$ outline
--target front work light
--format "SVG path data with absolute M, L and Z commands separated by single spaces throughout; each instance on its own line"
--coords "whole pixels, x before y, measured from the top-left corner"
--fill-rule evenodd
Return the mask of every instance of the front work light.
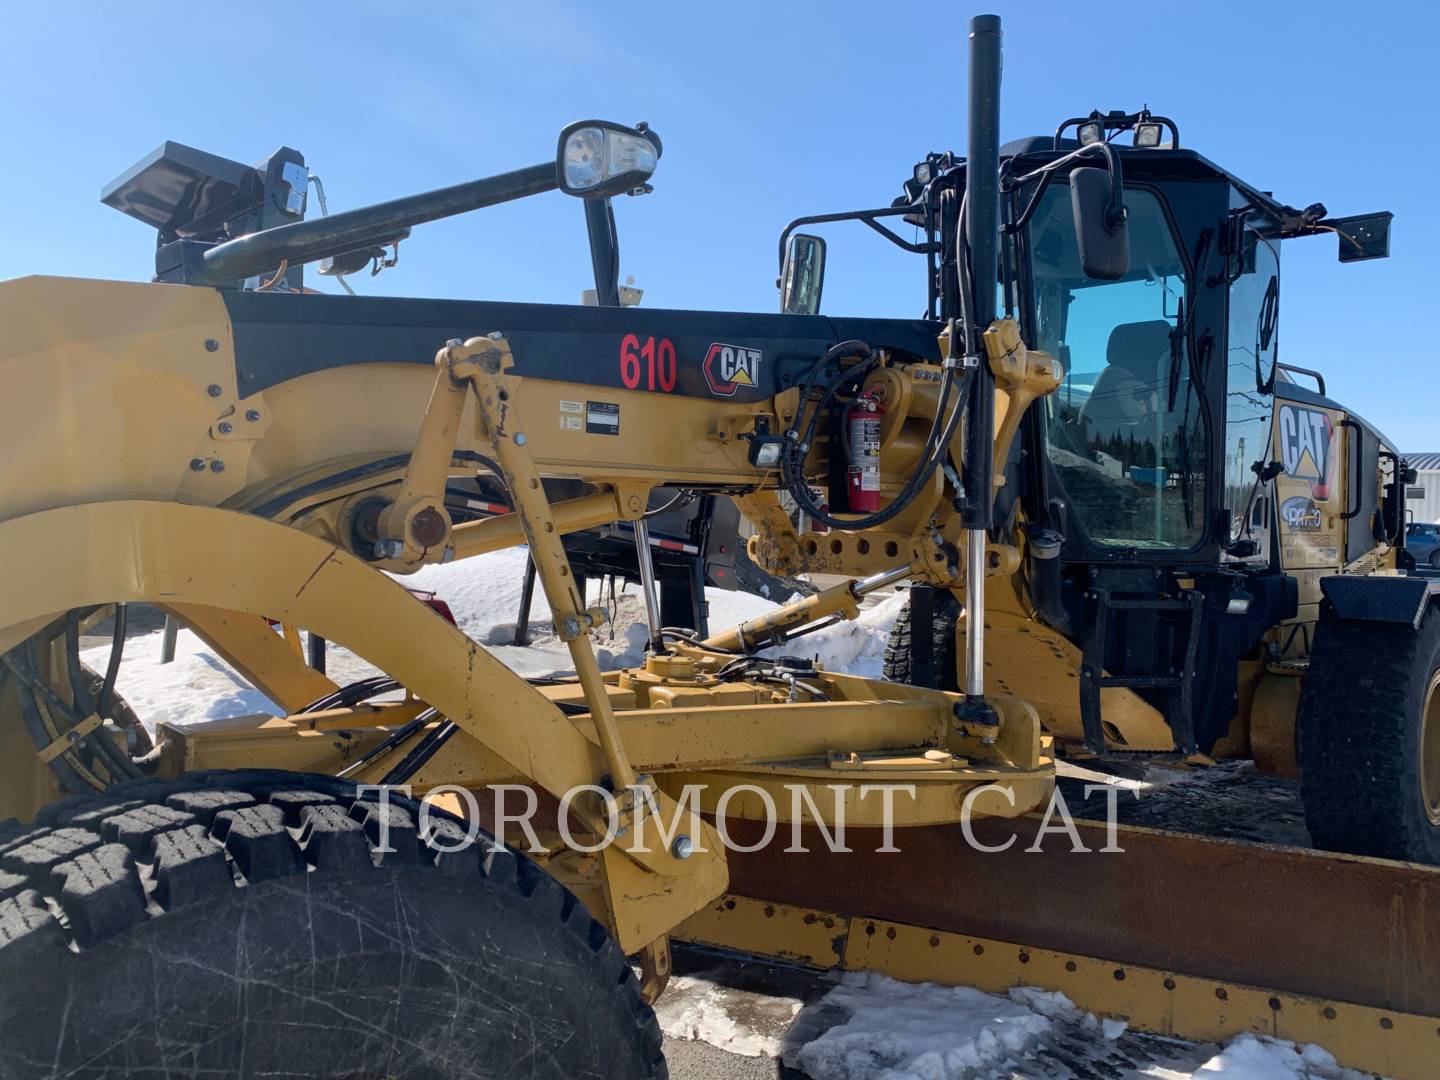
M 1104 128 L 1102 123 L 1098 121 L 1090 121 L 1079 126 L 1077 131 L 1079 143 L 1083 146 L 1104 141 Z
M 779 465 L 784 442 L 784 437 L 769 435 L 757 435 L 751 438 L 748 457 L 752 466 L 761 469 L 773 469 Z
M 659 139 L 643 125 L 633 128 L 602 121 L 589 120 L 572 123 L 561 131 L 557 156 L 557 179 L 561 192 L 583 198 L 602 198 L 640 191 L 653 173 L 661 152 Z

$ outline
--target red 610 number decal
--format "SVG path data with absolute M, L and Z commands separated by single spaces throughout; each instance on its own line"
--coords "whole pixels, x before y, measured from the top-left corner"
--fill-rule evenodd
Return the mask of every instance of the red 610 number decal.
M 622 383 L 628 389 L 642 389 L 670 393 L 675 389 L 677 372 L 676 348 L 669 338 L 646 337 L 643 341 L 635 334 L 626 334 L 620 344 L 619 367 Z

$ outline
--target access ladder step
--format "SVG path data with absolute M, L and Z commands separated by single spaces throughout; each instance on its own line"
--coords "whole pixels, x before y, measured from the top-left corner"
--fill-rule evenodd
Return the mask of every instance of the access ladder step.
M 1101 714 L 1101 689 L 1110 688 L 1166 691 L 1166 714 L 1177 753 L 1188 754 L 1196 750 L 1194 727 L 1194 676 L 1201 633 L 1203 596 L 1198 590 L 1187 590 L 1180 598 L 1166 597 L 1112 598 L 1105 589 L 1093 589 L 1086 595 L 1090 603 L 1090 617 L 1083 645 L 1080 690 L 1081 719 L 1087 749 L 1098 756 L 1106 755 L 1107 740 Z M 1179 675 L 1106 675 L 1106 642 L 1116 612 L 1146 612 L 1171 617 L 1178 626 Z

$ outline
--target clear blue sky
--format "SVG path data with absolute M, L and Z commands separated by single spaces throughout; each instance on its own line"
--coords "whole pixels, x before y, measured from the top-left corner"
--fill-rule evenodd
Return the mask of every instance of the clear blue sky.
M 1390 208 L 1396 215 L 1389 261 L 1340 266 L 1330 237 L 1288 242 L 1282 278 L 1281 359 L 1326 371 L 1330 391 L 1410 450 L 1440 450 L 1440 393 L 1434 336 L 1440 219 L 1433 204 L 1440 154 L 1434 74 L 1440 18 L 1433 3 L 1148 4 L 994 3 L 981 7 L 887 3 L 599 3 L 529 0 L 520 3 L 396 2 L 206 4 L 145 1 L 125 4 L 18 3 L 7 8 L 0 44 L 0 105 L 6 150 L 0 188 L 5 223 L 0 278 L 39 273 L 145 280 L 153 269 L 153 232 L 97 202 L 100 187 L 167 138 L 248 162 L 288 143 L 325 179 L 333 211 L 547 160 L 563 123 L 587 116 L 652 123 L 666 143 L 652 195 L 618 202 L 623 274 L 634 274 L 651 307 L 773 310 L 777 231 L 800 214 L 888 204 L 914 161 L 930 149 L 964 149 L 966 18 L 987 9 L 1005 17 L 1004 138 L 1051 131 L 1064 115 L 1147 104 L 1179 121 L 1184 142 L 1297 207 L 1322 200 L 1334 215 Z M 591 280 L 580 203 L 557 193 L 421 228 L 403 245 L 400 267 L 356 286 L 375 294 L 574 302 Z M 825 312 L 916 316 L 924 300 L 920 264 L 855 224 L 832 227 Z

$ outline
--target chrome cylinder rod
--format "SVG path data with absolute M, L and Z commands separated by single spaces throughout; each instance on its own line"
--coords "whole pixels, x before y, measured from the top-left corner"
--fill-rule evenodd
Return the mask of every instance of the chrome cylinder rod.
M 987 533 L 982 529 L 966 529 L 966 632 L 965 678 L 962 690 L 969 698 L 984 698 L 984 633 L 986 549 Z
M 641 517 L 633 522 L 637 558 L 649 629 L 649 648 L 660 652 L 663 648 L 659 610 L 659 598 L 654 572 L 648 525 Z
M 868 594 L 889 585 L 895 584 L 908 578 L 913 574 L 908 564 L 886 571 L 880 572 L 869 577 L 854 581 L 851 586 L 851 590 L 856 599 L 862 598 Z

